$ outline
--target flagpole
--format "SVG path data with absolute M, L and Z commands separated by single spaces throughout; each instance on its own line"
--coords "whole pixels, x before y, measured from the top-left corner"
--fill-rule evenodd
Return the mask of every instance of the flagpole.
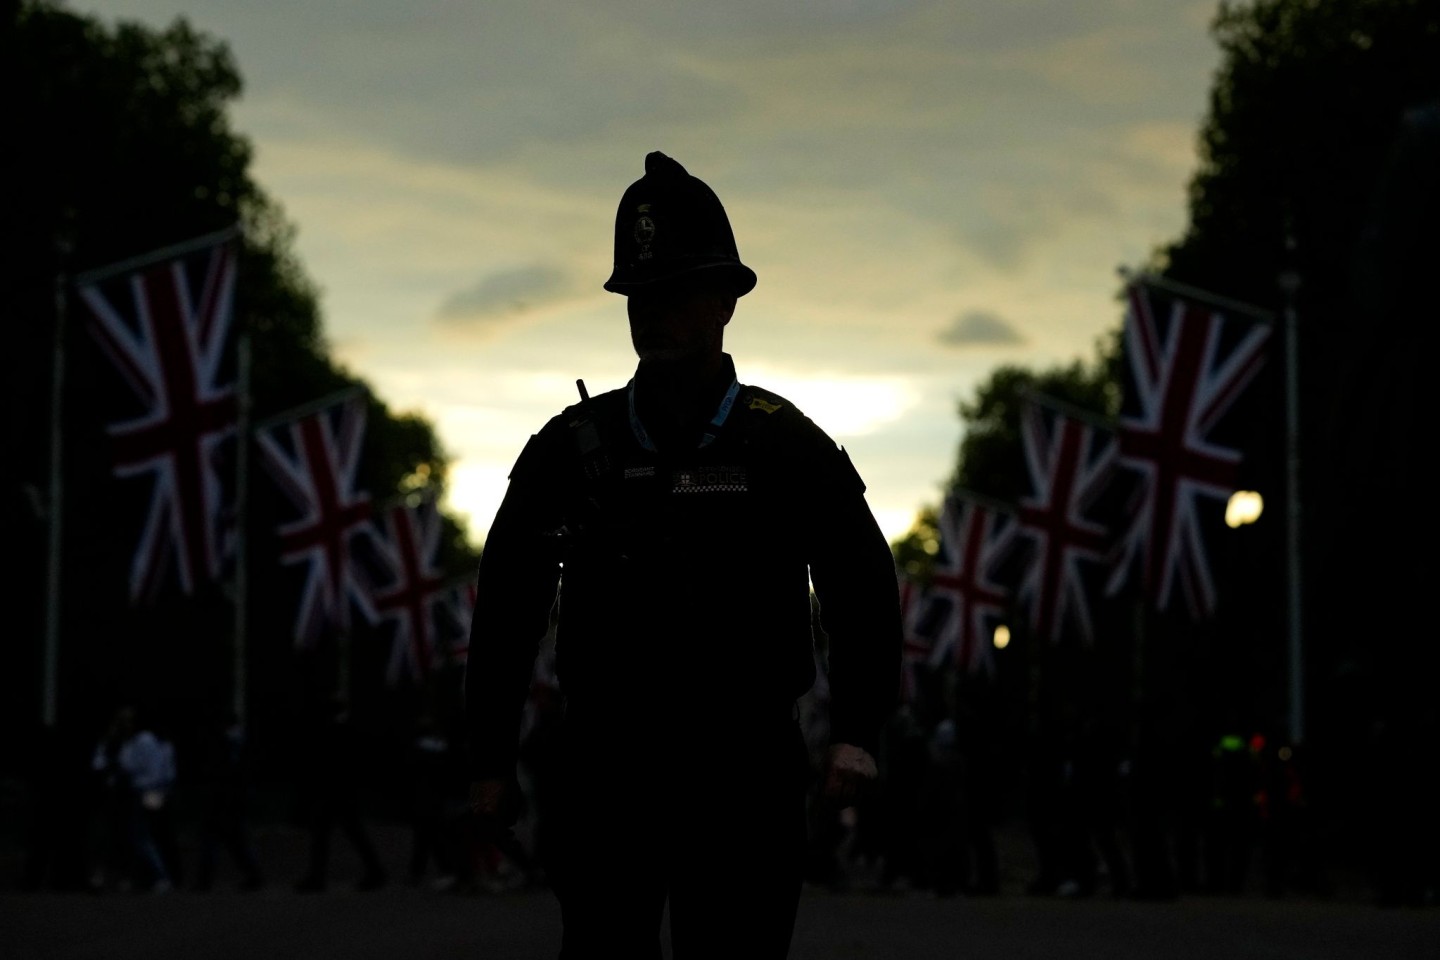
M 1297 318 L 1296 298 L 1301 282 L 1300 274 L 1291 267 L 1280 274 L 1278 281 L 1284 300 L 1286 371 L 1286 441 L 1288 658 L 1289 686 L 1289 723 L 1291 740 L 1298 745 L 1304 740 L 1305 697 L 1304 692 L 1304 656 L 1302 634 L 1302 576 L 1300 542 L 1302 514 L 1300 496 L 1300 436 Z M 1287 238 L 1287 246 L 1293 248 L 1293 238 Z
M 54 727 L 58 719 L 58 682 L 61 606 L 64 490 L 63 485 L 63 410 L 65 359 L 65 333 L 68 309 L 68 280 L 62 267 L 54 279 L 54 327 L 50 408 L 50 461 L 49 468 L 47 584 L 45 640 L 43 668 L 42 719 L 45 727 Z
M 1270 322 L 1275 318 L 1273 312 L 1251 304 L 1236 300 L 1196 287 L 1154 274 L 1143 274 L 1138 279 L 1140 283 L 1168 292 L 1187 300 L 1199 302 L 1225 312 L 1240 314 L 1259 321 Z M 1121 275 L 1129 282 L 1136 278 L 1127 270 L 1121 269 Z
M 232 680 L 233 710 L 237 721 L 243 728 L 247 715 L 248 681 L 247 653 L 248 649 L 248 528 L 250 425 L 252 402 L 250 386 L 252 357 L 249 332 L 242 329 L 237 342 L 237 378 L 238 402 L 236 476 L 236 550 L 235 554 L 233 663 Z
M 217 245 L 240 235 L 241 226 L 237 223 L 223 229 L 161 248 L 77 274 L 73 279 L 74 284 L 81 287 L 98 283 L 115 276 L 135 272 L 151 265 L 177 259 L 193 252 Z
M 280 424 L 292 422 L 314 414 L 355 397 L 369 394 L 368 388 L 362 384 L 338 390 L 314 400 L 303 403 L 271 416 L 253 424 L 253 432 L 260 433 L 266 431 Z
M 349 705 L 352 692 L 351 647 L 351 638 L 348 623 L 338 635 L 337 664 L 337 691 L 340 697 Z

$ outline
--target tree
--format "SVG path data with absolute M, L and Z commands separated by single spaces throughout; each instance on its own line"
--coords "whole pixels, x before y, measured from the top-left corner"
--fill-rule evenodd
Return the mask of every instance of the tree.
M 1190 186 L 1190 220 L 1185 235 L 1165 250 L 1167 276 L 1260 305 L 1277 304 L 1276 276 L 1287 262 L 1286 236 L 1294 238 L 1293 263 L 1305 278 L 1307 318 L 1318 311 L 1327 326 L 1343 322 L 1336 307 L 1344 302 L 1355 246 L 1372 201 L 1374 186 L 1405 111 L 1440 93 L 1435 64 L 1440 45 L 1440 12 L 1423 0 L 1261 0 L 1247 5 L 1223 3 L 1212 28 L 1224 58 L 1211 91 L 1209 112 L 1200 133 L 1200 166 Z
M 1440 96 L 1440 7 L 1426 0 L 1256 0 L 1221 6 L 1212 30 L 1223 54 L 1199 140 L 1200 165 L 1190 185 L 1188 226 L 1182 236 L 1159 249 L 1146 266 L 1172 280 L 1281 312 L 1280 274 L 1294 269 L 1302 280 L 1298 296 L 1305 565 L 1309 587 L 1305 640 L 1311 680 L 1311 737 L 1341 755 L 1334 768 L 1360 757 L 1372 729 L 1388 724 L 1387 750 L 1434 741 L 1438 728 L 1427 688 L 1440 665 L 1425 600 L 1437 574 L 1430 547 L 1439 532 L 1426 449 L 1429 372 L 1437 328 L 1428 276 L 1435 260 Z M 1161 739 L 1237 706 L 1260 728 L 1283 711 L 1281 616 L 1284 587 L 1284 377 L 1270 375 L 1257 384 L 1256 407 L 1266 410 L 1248 432 L 1260 442 L 1246 462 L 1244 482 L 1265 492 L 1268 506 L 1260 528 L 1226 540 L 1223 566 L 1235 604 L 1210 625 L 1166 624 L 1164 642 L 1135 643 L 1134 652 L 1146 655 L 1142 727 L 1155 757 L 1167 755 Z M 1025 489 L 1018 449 L 1017 400 L 1034 387 L 1098 412 L 1114 412 L 1119 342 L 1110 342 L 1099 364 L 1041 373 L 1000 368 L 960 410 L 965 432 L 953 481 L 1004 500 Z M 906 569 L 923 570 L 935 536 L 933 510 L 894 548 Z M 1286 344 L 1275 338 L 1271 367 L 1278 373 Z M 1363 777 L 1345 777 L 1354 790 L 1376 792 Z M 1374 635 L 1384 639 L 1383 648 L 1363 642 Z M 1415 794 L 1400 784 L 1389 796 Z
M 1433 227 L 1418 230 L 1413 212 L 1433 202 L 1435 173 L 1397 160 L 1397 139 L 1423 139 L 1405 118 L 1440 97 L 1440 7 L 1422 0 L 1258 0 L 1248 5 L 1223 5 L 1213 27 L 1224 56 L 1200 138 L 1201 163 L 1190 189 L 1190 220 L 1185 234 L 1164 251 L 1165 271 L 1172 278 L 1273 308 L 1280 306 L 1276 277 L 1291 268 L 1302 278 L 1297 303 L 1306 570 L 1310 580 L 1306 640 L 1316 658 L 1314 676 L 1321 681 L 1355 658 L 1352 630 L 1363 629 L 1364 609 L 1319 609 L 1317 596 L 1355 596 L 1352 576 L 1360 557 L 1378 552 L 1375 534 L 1387 521 L 1372 514 L 1365 532 L 1352 523 L 1357 504 L 1382 495 L 1370 489 L 1376 463 L 1393 462 L 1410 435 L 1423 435 L 1421 392 L 1426 375 L 1414 361 L 1429 352 L 1415 349 L 1434 324 L 1420 318 L 1434 309 L 1420 302 L 1421 267 L 1402 271 L 1376 268 L 1378 248 L 1415 266 L 1433 249 Z M 1387 405 L 1369 402 L 1378 395 L 1406 401 Z M 1283 402 L 1277 391 L 1269 404 L 1277 416 Z M 1279 493 L 1277 457 L 1269 481 Z M 1375 437 L 1391 438 L 1388 449 L 1376 449 Z
M 1413 848 L 1421 820 L 1410 807 L 1369 808 L 1374 799 L 1414 796 L 1417 785 L 1352 775 L 1368 763 L 1384 778 L 1414 766 L 1402 756 L 1440 734 L 1428 689 L 1439 665 L 1427 595 L 1437 573 L 1430 547 L 1439 531 L 1426 448 L 1436 325 L 1428 275 L 1434 264 L 1437 169 L 1435 106 L 1440 96 L 1440 7 L 1424 0 L 1259 0 L 1222 6 L 1213 28 L 1223 54 L 1200 139 L 1200 167 L 1191 184 L 1189 226 L 1161 257 L 1168 277 L 1274 309 L 1282 306 L 1276 280 L 1285 269 L 1297 272 L 1300 427 L 1307 738 L 1330 763 L 1329 800 L 1338 822 L 1394 824 L 1391 848 Z M 1267 522 L 1284 516 L 1281 446 L 1284 400 L 1277 375 L 1268 398 L 1276 450 L 1257 481 L 1267 493 Z M 1287 573 L 1272 535 L 1263 592 L 1280 597 Z M 1275 343 L 1276 367 L 1285 344 Z
M 7 208 L 0 220 L 0 295 L 10 318 L 4 363 L 4 509 L 0 533 L 27 556 L 44 557 L 49 451 L 48 406 L 57 276 L 83 271 L 240 223 L 243 233 L 236 307 L 238 324 L 253 338 L 253 414 L 259 419 L 363 381 L 333 362 L 325 342 L 317 292 L 294 253 L 295 228 L 250 174 L 251 146 L 231 125 L 227 108 L 242 90 L 241 75 L 227 44 L 194 29 L 183 18 L 158 31 L 132 22 L 108 27 L 95 18 L 71 13 L 52 0 L 25 0 L 0 6 L 0 60 L 8 74 L 3 167 Z M 89 723 L 119 697 L 150 697 L 192 712 L 225 703 L 228 603 L 218 590 L 146 613 L 128 611 L 121 585 L 129 545 L 116 542 L 115 492 L 105 457 L 101 395 L 110 372 L 72 324 L 65 385 L 66 525 L 64 596 L 86 602 L 66 604 L 62 641 L 62 707 L 76 723 Z M 379 398 L 372 398 L 363 471 L 366 487 L 380 500 L 413 488 L 418 478 L 443 491 L 448 459 L 431 425 L 418 415 L 392 413 Z M 0 694 L 13 727 L 36 717 L 45 565 L 35 561 L 7 584 L 7 604 L 27 641 Z M 288 648 L 280 604 L 261 605 L 254 620 L 257 639 L 282 653 L 258 655 L 266 671 L 260 696 L 285 705 L 288 696 L 283 667 Z M 446 566 L 457 573 L 473 568 L 474 557 L 457 522 L 447 517 Z M 283 591 L 278 564 L 258 562 L 255 580 L 262 597 Z M 251 539 L 262 546 L 270 534 L 264 516 L 251 517 Z

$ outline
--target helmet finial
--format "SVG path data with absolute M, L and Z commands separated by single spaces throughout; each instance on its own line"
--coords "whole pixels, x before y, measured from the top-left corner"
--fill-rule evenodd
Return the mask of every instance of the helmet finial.
M 645 162 L 645 175 L 660 178 L 681 178 L 689 175 L 683 166 L 672 158 L 657 150 L 646 155 Z

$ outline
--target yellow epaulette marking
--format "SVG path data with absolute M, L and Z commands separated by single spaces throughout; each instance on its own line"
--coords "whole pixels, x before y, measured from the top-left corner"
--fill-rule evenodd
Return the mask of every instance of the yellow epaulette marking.
M 774 403 L 769 402 L 759 397 L 752 397 L 747 408 L 751 410 L 760 410 L 768 414 L 772 414 L 782 408 L 782 404 Z

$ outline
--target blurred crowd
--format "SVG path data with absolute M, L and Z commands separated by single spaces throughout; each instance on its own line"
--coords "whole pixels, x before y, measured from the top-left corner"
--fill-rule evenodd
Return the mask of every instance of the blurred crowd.
M 932 717 L 902 706 L 887 728 L 880 755 L 883 789 L 843 811 L 813 800 L 808 882 L 828 889 L 921 890 L 937 896 L 989 896 L 1022 890 L 1034 896 L 1168 899 L 1187 894 L 1328 896 L 1324 838 L 1310 797 L 1303 750 L 1261 734 L 1237 730 L 1161 744 L 1062 712 L 1031 734 L 1020 758 L 979 717 L 953 712 Z M 255 817 L 254 769 L 243 726 L 232 716 L 185 738 L 189 752 L 179 752 L 164 723 L 126 706 L 89 742 L 50 740 L 37 749 L 20 886 L 29 889 L 128 891 L 211 890 L 219 880 L 247 891 L 278 882 L 300 892 L 324 891 L 331 882 L 331 840 L 338 830 L 360 864 L 360 875 L 344 881 L 362 890 L 376 890 L 398 879 L 439 891 L 495 893 L 543 883 L 549 852 L 546 822 L 554 798 L 551 756 L 563 703 L 552 685 L 537 684 L 525 724 L 519 778 L 523 802 L 513 831 L 484 827 L 467 813 L 464 741 L 454 724 L 423 714 L 410 732 L 403 768 L 382 771 L 394 788 L 389 805 L 373 803 L 375 746 L 357 731 L 343 697 L 319 703 L 297 732 L 300 761 L 285 785 L 288 828 L 267 834 L 285 839 L 287 855 L 263 863 L 254 836 L 257 822 L 270 830 L 274 819 Z M 1413 838 L 1397 835 L 1370 865 L 1375 898 L 1383 904 L 1433 904 L 1440 876 Z M 827 740 L 824 676 L 799 711 L 817 773 Z M 375 816 L 408 822 L 409 856 L 402 864 L 394 850 L 373 839 Z M 1029 848 L 1017 856 L 1015 827 L 1023 821 Z M 277 862 L 293 872 L 278 878 Z

